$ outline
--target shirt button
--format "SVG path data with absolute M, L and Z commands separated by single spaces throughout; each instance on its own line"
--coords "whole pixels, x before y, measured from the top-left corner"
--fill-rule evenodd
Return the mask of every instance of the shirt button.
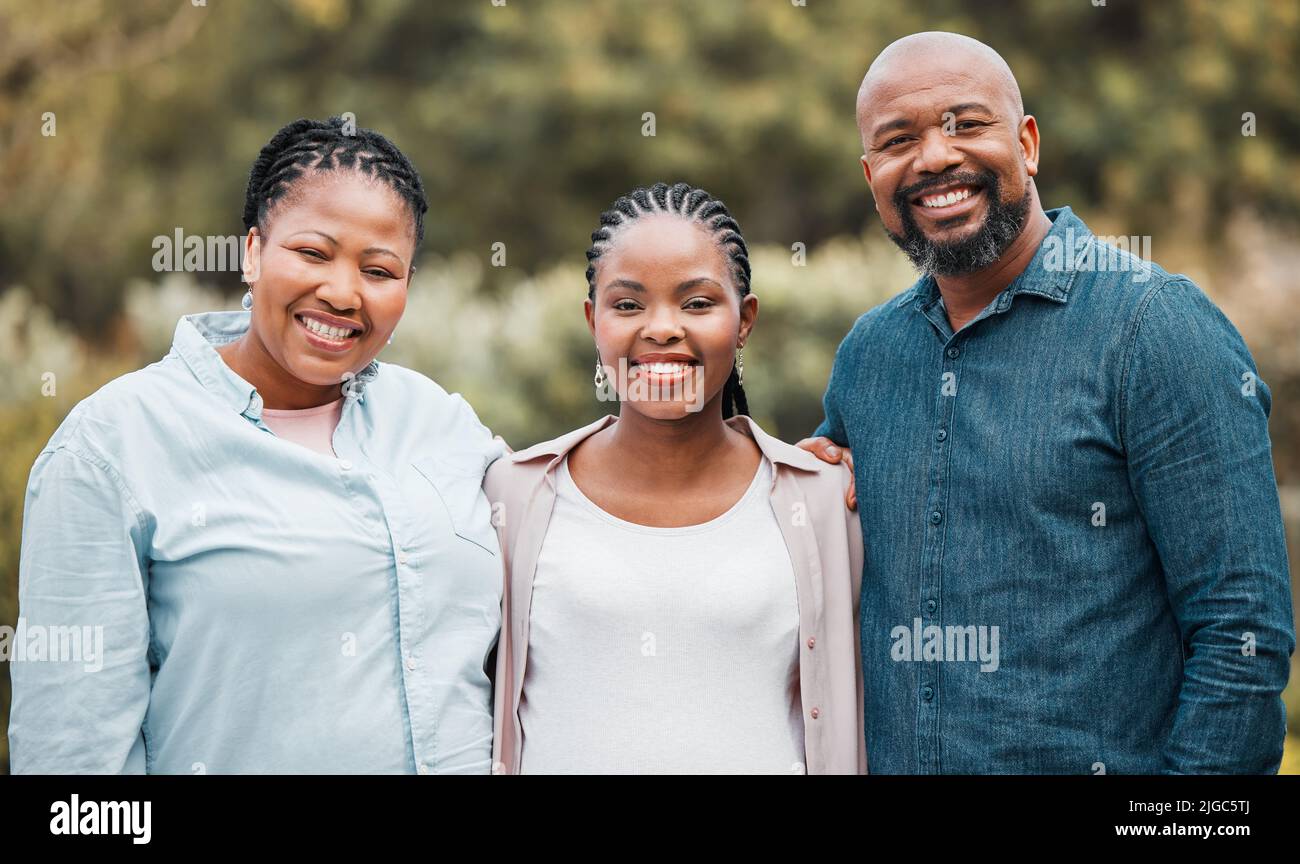
M 406 661 L 406 666 L 409 671 L 414 671 L 416 667 L 416 660 L 412 657 L 408 657 Z
M 927 612 L 932 613 L 936 610 L 937 605 L 936 600 L 930 599 L 926 601 L 925 606 Z
M 810 712 L 811 718 L 815 720 L 819 718 L 820 714 L 820 711 L 818 707 L 813 707 Z
M 428 766 L 424 764 L 420 764 L 418 767 L 418 773 L 422 775 L 426 775 L 430 772 Z
M 927 701 L 931 701 L 933 696 L 933 688 L 927 684 L 923 689 L 923 698 Z
M 937 441 L 941 442 L 945 441 L 947 437 L 947 433 L 945 429 L 941 429 L 937 431 L 936 436 Z
M 948 358 L 954 359 L 958 357 L 960 353 L 960 349 L 954 346 L 947 349 L 946 353 Z
M 930 515 L 930 519 L 931 523 L 938 525 L 942 520 L 943 517 L 941 512 L 935 509 Z
M 812 650 L 815 646 L 815 637 L 810 637 L 807 641 L 807 647 Z
M 340 468 L 345 471 L 349 470 L 353 467 L 351 462 L 347 459 L 343 459 L 339 463 Z
M 405 552 L 399 552 L 398 559 L 399 563 L 405 565 L 408 561 L 408 557 Z

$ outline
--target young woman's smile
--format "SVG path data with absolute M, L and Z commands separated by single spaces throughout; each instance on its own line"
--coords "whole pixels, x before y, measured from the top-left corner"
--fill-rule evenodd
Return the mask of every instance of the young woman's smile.
M 682 383 L 688 376 L 703 368 L 698 359 L 691 355 L 679 353 L 648 353 L 629 359 L 629 377 L 633 379 L 638 378 L 645 378 L 656 384 L 665 385 L 673 385 Z

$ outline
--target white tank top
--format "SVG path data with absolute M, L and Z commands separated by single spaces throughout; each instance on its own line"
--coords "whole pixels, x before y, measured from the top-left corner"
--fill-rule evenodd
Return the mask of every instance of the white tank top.
M 764 456 L 750 488 L 730 510 L 707 523 L 678 528 L 646 527 L 616 518 L 591 502 L 572 481 L 566 460 L 557 468 L 557 499 L 537 563 L 531 604 L 528 655 L 519 712 L 523 734 L 521 773 L 804 773 L 804 744 L 798 668 L 799 619 L 794 571 L 770 501 L 773 468 Z

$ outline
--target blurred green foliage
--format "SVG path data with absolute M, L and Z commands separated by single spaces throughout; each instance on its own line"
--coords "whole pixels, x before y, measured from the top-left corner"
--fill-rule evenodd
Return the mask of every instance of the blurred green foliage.
M 165 354 L 179 314 L 236 305 L 237 273 L 157 274 L 152 269 L 155 236 L 238 234 L 248 166 L 270 135 L 291 118 L 346 113 L 394 138 L 422 172 L 430 202 L 425 247 L 403 322 L 383 359 L 413 367 L 466 396 L 486 423 L 517 448 L 558 434 L 609 411 L 589 390 L 594 354 L 582 315 L 584 253 L 600 210 L 635 185 L 684 179 L 726 199 L 752 245 L 760 317 L 746 354 L 746 388 L 756 420 L 792 441 L 814 428 L 834 349 L 856 316 L 913 281 L 905 261 L 882 237 L 861 173 L 853 104 L 858 82 L 873 56 L 892 39 L 926 28 L 956 30 L 983 39 L 1007 57 L 1043 134 L 1040 188 L 1046 207 L 1068 203 L 1101 235 L 1152 235 L 1154 258 L 1205 287 L 1242 331 L 1274 396 L 1272 433 L 1295 562 L 1300 554 L 1300 243 L 1300 67 L 1300 5 L 1262 0 L 1183 0 L 1175 2 L 1032 0 L 842 0 L 731 0 L 431 2 L 416 0 L 212 0 L 202 8 L 180 0 L 83 0 L 52 5 L 0 0 L 0 367 L 0 624 L 14 622 L 23 491 L 32 461 L 70 406 L 109 379 Z M 7 764 L 8 674 L 0 668 L 0 772 Z M 1287 691 L 1293 730 L 1300 731 L 1300 685 Z M 508 267 L 489 266 L 492 244 L 505 243 Z M 47 372 L 58 381 L 54 397 L 40 395 Z M 655 136 L 642 135 L 646 111 L 655 113 Z M 42 135 L 46 112 L 53 112 L 58 134 Z M 1300 772 L 1300 751 L 1291 745 L 1286 766 Z M 810 250 L 804 267 L 791 254 L 796 242 Z M 1249 112 L 1257 134 L 1241 134 Z
M 511 265 L 530 272 L 557 259 L 582 255 L 599 210 L 633 185 L 682 177 L 726 199 L 753 241 L 810 244 L 875 226 L 857 160 L 861 152 L 853 112 L 856 88 L 871 58 L 890 40 L 918 29 L 954 29 L 985 40 L 1005 55 L 1043 132 L 1041 188 L 1048 207 L 1063 201 L 1121 217 L 1125 234 L 1166 234 L 1173 227 L 1212 241 L 1235 209 L 1296 221 L 1300 216 L 1300 117 L 1294 109 L 1300 66 L 1300 5 L 1262 0 L 1110 1 L 1100 8 L 1085 0 L 930 0 L 813 0 L 801 8 L 785 0 L 638 0 L 428 3 L 418 0 L 223 0 L 200 7 L 176 0 L 92 0 L 45 4 L 0 0 L 0 195 L 22 204 L 0 208 L 0 285 L 21 284 L 85 333 L 97 333 L 121 300 L 119 285 L 150 272 L 150 239 L 182 225 L 188 234 L 239 234 L 246 170 L 260 146 L 287 119 L 349 112 L 393 137 L 421 169 L 429 195 L 428 248 L 444 254 L 506 242 Z M 58 135 L 41 136 L 43 112 L 56 114 Z M 657 135 L 642 137 L 644 112 L 655 112 Z M 1256 116 L 1257 136 L 1241 135 L 1245 112 Z

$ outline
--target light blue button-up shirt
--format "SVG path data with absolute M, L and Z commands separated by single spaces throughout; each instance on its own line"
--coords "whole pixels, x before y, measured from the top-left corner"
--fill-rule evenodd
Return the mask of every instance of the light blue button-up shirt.
M 228 367 L 213 347 L 235 340 L 249 327 L 247 312 L 215 312 L 182 318 L 170 353 L 159 362 L 108 384 L 72 411 L 34 463 L 26 496 L 20 568 L 20 623 L 10 650 L 13 697 L 9 734 L 13 772 L 285 773 L 406 773 L 489 772 L 492 734 L 491 695 L 487 664 L 499 632 L 501 576 L 498 544 L 481 481 L 487 466 L 504 451 L 463 399 L 409 369 L 375 362 L 349 383 L 330 458 L 277 436 L 261 421 L 262 401 L 256 390 Z M 56 627 L 86 634 L 77 657 L 66 639 Z

